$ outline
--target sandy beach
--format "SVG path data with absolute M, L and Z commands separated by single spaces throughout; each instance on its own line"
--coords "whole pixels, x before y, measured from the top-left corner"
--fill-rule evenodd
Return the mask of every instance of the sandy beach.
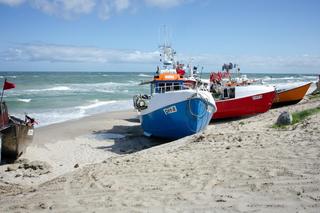
M 266 113 L 246 118 L 214 122 L 202 133 L 171 142 L 146 138 L 142 134 L 137 116 L 134 110 L 101 114 L 36 129 L 34 142 L 16 164 L 0 165 L 0 212 L 35 212 L 39 211 L 70 212 L 273 212 L 320 212 L 320 114 L 313 115 L 302 122 L 287 129 L 277 129 L 271 128 L 280 113 L 284 111 L 293 112 L 320 106 L 320 99 L 306 99 L 298 104 L 270 110 Z

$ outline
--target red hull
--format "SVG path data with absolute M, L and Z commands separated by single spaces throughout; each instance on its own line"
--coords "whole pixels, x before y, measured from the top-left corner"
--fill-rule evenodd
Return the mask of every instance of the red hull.
M 275 97 L 275 92 L 274 91 L 270 92 L 241 98 L 232 99 L 220 100 L 216 100 L 217 112 L 214 113 L 212 118 L 215 119 L 238 117 L 251 115 L 259 113 L 263 113 L 269 110 Z

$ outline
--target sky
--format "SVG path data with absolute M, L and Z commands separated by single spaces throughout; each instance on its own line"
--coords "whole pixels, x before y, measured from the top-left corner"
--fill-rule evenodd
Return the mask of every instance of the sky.
M 158 47 L 162 42 L 160 31 L 161 27 L 166 25 L 169 32 L 169 41 L 177 53 L 176 59 L 185 64 L 189 63 L 203 67 L 205 72 L 221 70 L 221 64 L 232 62 L 240 65 L 242 72 L 265 73 L 301 73 L 320 74 L 320 0 L 314 0 L 0 0 L 0 71 L 101 71 L 154 72 L 156 67 L 159 63 L 159 51 Z

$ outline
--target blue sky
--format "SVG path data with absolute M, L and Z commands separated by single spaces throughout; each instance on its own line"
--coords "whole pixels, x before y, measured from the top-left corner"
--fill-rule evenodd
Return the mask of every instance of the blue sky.
M 207 72 L 220 69 L 222 64 L 230 61 L 239 64 L 244 72 L 313 73 L 320 74 L 320 0 L 315 0 L 0 0 L 0 71 L 114 71 L 153 72 L 159 61 L 158 46 L 160 42 L 159 35 L 160 26 L 166 25 L 170 32 L 170 40 L 177 53 L 177 59 L 185 63 L 191 62 L 204 67 Z

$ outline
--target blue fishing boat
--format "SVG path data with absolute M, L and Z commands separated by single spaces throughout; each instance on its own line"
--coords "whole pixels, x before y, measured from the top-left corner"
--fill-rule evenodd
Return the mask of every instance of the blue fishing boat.
M 193 77 L 185 78 L 180 66 L 175 64 L 174 59 L 175 51 L 167 44 L 161 46 L 162 54 L 163 69 L 158 68 L 153 80 L 143 84 L 150 84 L 150 95 L 138 95 L 133 98 L 134 106 L 139 111 L 141 125 L 145 135 L 171 139 L 176 139 L 197 133 L 205 129 L 208 125 L 214 112 L 216 111 L 215 101 L 210 93 L 206 88 L 199 85 L 197 79 Z

